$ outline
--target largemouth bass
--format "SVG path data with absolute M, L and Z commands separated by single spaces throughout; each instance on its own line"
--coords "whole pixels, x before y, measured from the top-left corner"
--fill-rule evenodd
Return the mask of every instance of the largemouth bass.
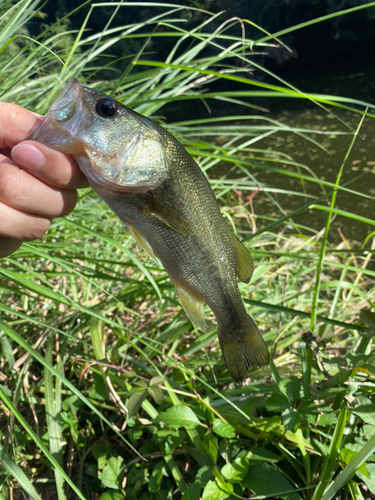
M 222 215 L 210 185 L 199 167 L 179 142 L 161 126 L 100 92 L 83 86 L 72 77 L 62 93 L 53 104 L 43 122 L 30 138 L 73 156 L 94 190 L 127 226 L 139 244 L 151 255 L 159 258 L 176 289 L 177 295 L 188 316 L 196 327 L 205 332 L 204 303 L 208 304 L 216 317 L 220 344 L 226 365 L 232 378 L 239 383 L 245 378 L 251 366 L 262 366 L 269 362 L 269 354 L 264 341 L 253 319 L 247 314 L 238 287 L 237 278 L 248 284 L 253 272 L 253 262 L 249 252 L 236 237 Z

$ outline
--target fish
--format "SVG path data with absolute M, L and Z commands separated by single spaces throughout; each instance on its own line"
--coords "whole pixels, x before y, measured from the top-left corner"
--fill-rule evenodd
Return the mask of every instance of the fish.
M 175 137 L 156 122 L 140 114 L 98 90 L 83 86 L 75 78 L 71 78 L 36 131 L 29 138 L 62 152 L 73 156 L 92 188 L 127 226 L 137 242 L 152 258 L 157 257 L 166 270 L 184 309 L 194 326 L 204 332 L 205 326 L 204 304 L 208 305 L 216 318 L 219 342 L 227 369 L 235 382 L 243 382 L 252 366 L 261 366 L 269 364 L 269 354 L 266 344 L 253 319 L 246 311 L 239 289 L 237 279 L 249 284 L 254 267 L 250 252 L 239 240 L 222 214 L 208 180 L 198 165 Z

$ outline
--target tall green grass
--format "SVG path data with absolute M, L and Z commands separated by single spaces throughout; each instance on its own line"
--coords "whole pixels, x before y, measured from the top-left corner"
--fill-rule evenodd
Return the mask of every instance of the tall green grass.
M 92 498 L 96 492 L 100 499 L 200 499 L 271 498 L 327 500 L 333 497 L 363 499 L 363 483 L 375 495 L 375 414 L 373 404 L 375 365 L 373 355 L 374 316 L 374 231 L 363 240 L 330 244 L 333 216 L 371 227 L 375 225 L 373 213 L 364 218 L 336 206 L 341 195 L 373 200 L 372 194 L 357 191 L 345 178 L 346 156 L 335 166 L 336 182 L 327 181 L 283 152 L 264 149 L 261 140 L 291 131 L 315 147 L 324 148 L 321 138 L 340 134 L 347 138 L 347 153 L 355 149 L 363 118 L 373 120 L 370 103 L 333 96 L 307 94 L 275 76 L 272 84 L 253 79 L 253 71 L 261 72 L 256 53 L 265 50 L 272 38 L 248 39 L 237 19 L 221 23 L 215 30 L 205 29 L 216 17 L 208 12 L 201 24 L 187 32 L 178 5 L 146 3 L 150 9 L 162 6 L 147 22 L 112 28 L 110 20 L 99 33 L 72 32 L 67 19 L 46 28 L 37 40 L 29 38 L 26 22 L 43 4 L 24 0 L 15 4 L 0 1 L 0 98 L 44 114 L 70 76 L 110 94 L 147 116 L 157 119 L 182 142 L 208 176 L 226 218 L 251 251 L 256 265 L 251 285 L 239 284 L 244 301 L 257 321 L 272 354 L 270 367 L 254 368 L 243 386 L 234 385 L 223 363 L 212 313 L 207 309 L 207 334 L 195 330 L 181 308 L 165 271 L 150 261 L 107 207 L 88 189 L 81 191 L 78 206 L 68 218 L 57 219 L 44 239 L 23 245 L 14 255 L 1 261 L 0 274 L 0 499 L 14 497 L 21 490 L 31 498 Z M 348 109 L 358 114 L 357 130 L 340 123 L 341 130 L 323 130 L 317 138 L 315 128 L 294 128 L 268 118 L 254 101 L 254 97 L 308 99 L 332 114 Z M 231 115 L 164 123 L 163 106 L 185 100 L 198 101 L 209 110 L 228 103 L 234 111 Z M 141 38 L 140 51 L 121 61 L 108 57 L 109 80 L 103 77 L 103 58 L 109 48 L 121 40 Z M 150 39 L 156 44 L 161 36 L 175 40 L 164 62 L 146 54 Z M 318 232 L 300 219 L 311 210 L 326 212 L 326 222 Z M 257 180 L 263 172 L 298 180 L 293 189 Z M 218 80 L 236 82 L 237 88 L 217 94 L 209 89 Z M 142 7 L 144 2 L 110 3 L 114 11 Z M 95 15 L 104 4 L 92 4 L 88 16 Z M 288 200 L 296 200 L 297 208 L 290 210 Z M 358 175 L 372 181 L 371 172 Z

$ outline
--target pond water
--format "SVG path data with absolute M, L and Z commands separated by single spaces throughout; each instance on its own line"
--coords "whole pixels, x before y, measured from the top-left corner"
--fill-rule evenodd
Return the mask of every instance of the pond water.
M 274 99 L 267 102 L 270 112 L 268 116 L 289 126 L 317 130 L 310 137 L 319 142 L 322 148 L 295 133 L 280 132 L 257 143 L 256 147 L 279 151 L 292 157 L 294 161 L 306 165 L 321 179 L 335 183 L 338 173 L 350 146 L 354 132 L 360 121 L 361 115 L 344 110 L 330 107 L 328 111 L 305 99 Z M 375 104 L 375 67 L 373 59 L 352 62 L 349 70 L 346 62 L 319 68 L 313 73 L 308 67 L 305 71 L 292 72 L 282 75 L 288 82 L 304 92 L 344 96 Z M 353 148 L 346 160 L 340 184 L 344 184 L 363 174 L 359 179 L 353 181 L 347 187 L 365 194 L 367 198 L 340 191 L 337 196 L 335 207 L 368 218 L 375 219 L 375 118 L 366 117 L 361 128 Z M 342 241 L 340 233 L 347 239 L 363 242 L 367 236 L 375 230 L 374 226 L 336 215 L 331 227 L 330 240 L 335 243 Z M 308 182 L 302 187 L 300 180 L 271 172 L 260 171 L 255 173 L 258 180 L 270 186 L 297 191 L 305 190 L 312 195 L 320 196 L 324 193 L 319 185 Z M 318 210 L 308 210 L 293 220 L 316 230 L 323 229 L 328 213 Z M 308 198 L 277 195 L 277 199 L 285 210 L 292 211 L 308 202 Z M 262 201 L 261 192 L 253 198 L 255 213 L 262 214 L 267 213 L 267 204 L 257 204 L 257 198 Z M 328 135 L 319 135 L 320 131 L 333 131 Z M 337 135 L 339 131 L 348 133 L 348 135 Z M 328 204 L 329 200 L 320 202 L 321 205 Z M 375 115 L 375 109 L 368 110 Z

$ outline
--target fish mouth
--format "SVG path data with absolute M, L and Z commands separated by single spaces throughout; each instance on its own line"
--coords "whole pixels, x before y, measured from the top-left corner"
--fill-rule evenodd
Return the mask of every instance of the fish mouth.
M 95 118 L 83 108 L 83 95 L 84 88 L 76 79 L 72 77 L 60 95 L 52 105 L 45 118 L 39 126 L 31 135 L 28 139 L 35 140 L 64 153 L 74 155 L 83 153 L 83 143 L 78 139 L 79 131 L 90 126 Z

